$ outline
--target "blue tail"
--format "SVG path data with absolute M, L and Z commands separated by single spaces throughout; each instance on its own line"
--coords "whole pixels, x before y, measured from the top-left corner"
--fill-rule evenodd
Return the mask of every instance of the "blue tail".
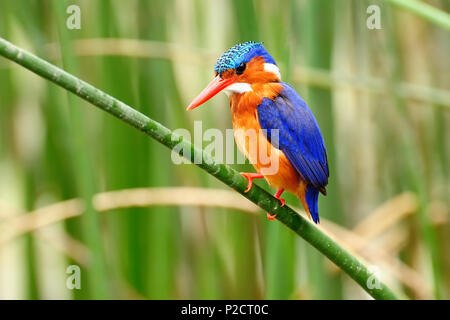
M 313 185 L 309 184 L 307 187 L 305 198 L 308 205 L 309 210 L 313 220 L 316 224 L 320 222 L 319 218 L 318 205 L 318 200 L 319 190 L 314 187 Z

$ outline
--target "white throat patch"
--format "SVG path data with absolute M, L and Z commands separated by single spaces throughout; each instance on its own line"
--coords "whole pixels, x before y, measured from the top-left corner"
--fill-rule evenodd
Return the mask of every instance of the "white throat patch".
M 224 92 L 229 96 L 235 93 L 240 94 L 247 92 L 253 91 L 251 86 L 249 83 L 241 82 L 236 82 L 223 89 L 223 93 Z M 264 63 L 264 69 L 266 72 L 270 72 L 274 74 L 280 81 L 281 79 L 281 75 L 279 69 L 275 64 L 269 63 Z
M 270 72 L 274 74 L 278 77 L 279 80 L 281 80 L 281 75 L 279 69 L 275 64 L 269 63 L 264 63 L 264 69 L 266 72 Z
M 245 92 L 248 92 L 253 91 L 251 86 L 249 83 L 241 82 L 236 82 L 223 89 L 223 93 L 224 92 L 229 96 L 235 93 L 241 94 Z

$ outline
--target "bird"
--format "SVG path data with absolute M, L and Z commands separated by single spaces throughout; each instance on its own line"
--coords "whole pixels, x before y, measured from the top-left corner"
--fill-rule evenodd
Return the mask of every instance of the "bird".
M 248 181 L 246 193 L 252 188 L 254 179 L 265 178 L 270 186 L 277 189 L 274 197 L 280 201 L 281 207 L 285 205 L 285 201 L 281 196 L 284 191 L 288 191 L 299 198 L 309 218 L 316 224 L 320 223 L 318 205 L 319 192 L 326 196 L 329 172 L 326 146 L 318 123 L 309 107 L 292 86 L 282 81 L 279 67 L 261 42 L 248 41 L 234 45 L 221 55 L 214 67 L 214 78 L 186 109 L 192 110 L 203 104 L 220 92 L 224 92 L 228 95 L 235 141 L 239 149 L 247 158 L 257 172 L 240 172 Z M 268 220 L 276 220 L 276 215 L 267 213 Z M 265 160 L 260 155 L 262 150 L 266 150 Z

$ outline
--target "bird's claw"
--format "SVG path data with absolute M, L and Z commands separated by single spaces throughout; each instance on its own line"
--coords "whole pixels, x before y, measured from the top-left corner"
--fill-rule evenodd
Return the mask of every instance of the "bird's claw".
M 243 172 L 239 173 L 244 176 L 248 181 L 247 189 L 244 191 L 245 193 L 249 192 L 252 187 L 253 183 L 253 178 L 249 177 L 247 173 Z
M 276 214 L 273 214 L 273 215 L 269 213 L 267 213 L 267 218 L 268 220 L 272 220 L 272 221 L 276 220 Z
M 282 208 L 285 204 L 285 199 L 281 198 L 281 195 L 284 191 L 284 189 L 279 189 L 275 195 L 273 196 L 281 202 L 281 206 Z
M 259 178 L 263 178 L 264 177 L 262 174 L 254 173 L 240 172 L 241 175 L 245 177 L 248 181 L 247 189 L 243 192 L 245 193 L 249 192 L 253 185 L 253 179 Z
M 280 201 L 282 208 L 285 204 L 285 199 L 281 198 L 281 195 L 284 191 L 284 189 L 278 189 L 278 190 L 274 196 L 274 197 Z M 269 213 L 267 213 L 267 218 L 270 220 L 276 220 L 276 214 L 273 215 Z

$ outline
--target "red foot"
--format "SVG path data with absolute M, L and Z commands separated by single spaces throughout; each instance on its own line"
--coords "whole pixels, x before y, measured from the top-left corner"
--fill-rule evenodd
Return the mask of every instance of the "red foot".
M 268 220 L 272 220 L 272 221 L 276 220 L 276 214 L 272 215 L 268 213 L 267 214 L 267 218 Z
M 280 197 L 283 192 L 284 192 L 284 189 L 278 189 L 278 190 L 274 196 L 277 199 L 281 202 L 281 206 L 282 208 L 285 204 L 285 199 L 284 199 Z M 272 215 L 269 213 L 267 213 L 267 218 L 270 220 L 276 220 L 276 215 Z
M 278 189 L 278 190 L 274 196 L 276 199 L 280 200 L 281 204 L 281 206 L 282 208 L 285 204 L 285 199 L 281 198 L 281 195 L 284 191 L 284 189 Z
M 252 173 L 240 172 L 240 174 L 244 176 L 248 181 L 247 190 L 246 188 L 245 193 L 249 192 L 252 187 L 253 183 L 253 179 L 261 178 L 265 178 L 264 177 L 262 174 L 256 173 Z

